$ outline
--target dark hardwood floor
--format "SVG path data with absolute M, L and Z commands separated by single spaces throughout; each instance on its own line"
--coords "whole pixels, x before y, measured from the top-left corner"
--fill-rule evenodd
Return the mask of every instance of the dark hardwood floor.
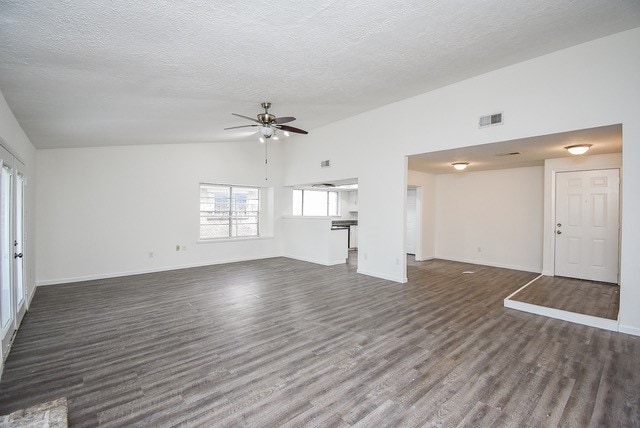
M 597 317 L 617 320 L 619 307 L 619 286 L 615 284 L 604 283 L 570 278 L 543 276 L 531 284 L 511 298 L 513 300 Z
M 530 273 L 435 260 L 424 262 L 409 261 L 409 283 L 400 284 L 356 274 L 354 264 L 326 267 L 284 258 L 278 258 L 39 288 L 10 353 L 0 385 L 0 414 L 62 396 L 68 397 L 70 426 L 366 426 L 640 426 L 640 338 L 505 309 L 501 300 L 536 276 Z

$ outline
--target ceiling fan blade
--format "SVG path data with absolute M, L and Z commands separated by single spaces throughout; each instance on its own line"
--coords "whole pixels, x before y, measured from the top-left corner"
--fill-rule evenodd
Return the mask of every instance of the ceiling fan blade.
M 282 124 L 291 122 L 297 119 L 294 117 L 277 117 L 274 121 L 274 123 L 278 124 Z
M 253 118 L 238 114 L 234 113 L 232 113 L 232 115 L 247 119 L 257 123 L 261 123 L 258 120 Z
M 284 131 L 287 131 L 295 133 L 304 134 L 308 134 L 308 132 L 301 129 L 286 125 L 276 125 L 276 128 L 280 129 Z
M 224 130 L 228 130 L 241 128 L 250 127 L 256 127 L 259 125 L 244 125 L 240 126 L 236 126 L 232 127 L 224 128 Z

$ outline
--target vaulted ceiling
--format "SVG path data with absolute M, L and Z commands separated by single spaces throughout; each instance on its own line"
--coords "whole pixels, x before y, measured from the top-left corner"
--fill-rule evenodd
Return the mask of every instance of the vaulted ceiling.
M 0 90 L 36 148 L 230 141 L 255 137 L 241 131 L 223 131 L 224 127 L 246 124 L 230 112 L 253 116 L 259 112 L 260 101 L 272 101 L 272 113 L 299 117 L 292 125 L 308 130 L 469 77 L 607 35 L 640 26 L 640 2 L 636 0 L 441 0 L 413 1 L 379 0 L 355 1 L 318 0 L 314 2 L 241 0 L 235 2 L 144 0 L 115 0 L 108 2 L 81 0 L 4 0 L 0 2 Z

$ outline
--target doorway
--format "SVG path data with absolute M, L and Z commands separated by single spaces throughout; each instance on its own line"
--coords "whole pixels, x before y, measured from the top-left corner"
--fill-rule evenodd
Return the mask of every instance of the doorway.
M 2 358 L 6 358 L 13 335 L 26 311 L 26 289 L 24 281 L 24 254 L 25 192 L 24 165 L 6 150 L 0 146 L 0 310 L 1 344 Z
M 565 277 L 618 284 L 619 249 L 619 169 L 614 169 L 556 172 L 555 253 L 555 275 Z

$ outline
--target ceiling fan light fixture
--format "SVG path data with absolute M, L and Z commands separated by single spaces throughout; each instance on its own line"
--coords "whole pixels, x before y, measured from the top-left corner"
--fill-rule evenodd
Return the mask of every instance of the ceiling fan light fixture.
M 274 133 L 274 129 L 269 126 L 265 126 L 267 125 L 260 127 L 261 134 L 266 138 L 271 138 L 271 137 Z
M 283 133 L 283 134 L 285 137 L 289 137 L 290 135 L 290 133 L 289 132 L 285 130 Z
M 263 144 L 267 141 L 266 140 L 264 137 L 260 137 L 259 139 L 260 143 L 264 143 Z
M 469 164 L 469 162 L 455 162 L 451 165 L 457 170 L 461 170 L 459 171 L 466 169 Z
M 580 155 L 585 153 L 589 150 L 592 145 L 593 144 L 576 144 L 578 145 L 574 145 L 566 146 L 565 149 L 570 153 L 574 155 Z

